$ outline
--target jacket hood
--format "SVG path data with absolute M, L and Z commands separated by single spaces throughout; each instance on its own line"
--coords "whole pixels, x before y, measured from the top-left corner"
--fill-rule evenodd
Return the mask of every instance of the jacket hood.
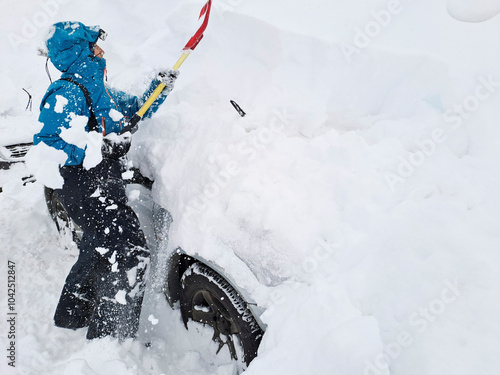
M 53 25 L 50 30 L 48 39 L 46 43 L 48 52 L 48 56 L 56 68 L 62 72 L 71 72 L 72 66 L 81 64 L 74 63 L 81 62 L 93 55 L 89 46 L 97 42 L 101 32 L 100 26 L 93 26 L 89 27 L 79 22 L 69 22 L 60 22 Z

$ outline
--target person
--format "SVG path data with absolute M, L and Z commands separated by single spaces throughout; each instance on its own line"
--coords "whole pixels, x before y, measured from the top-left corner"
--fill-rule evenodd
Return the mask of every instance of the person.
M 151 116 L 158 108 L 172 89 L 178 75 L 177 71 L 166 70 L 152 81 L 150 87 L 141 98 L 105 86 L 106 62 L 103 49 L 97 43 L 98 39 L 104 39 L 105 33 L 98 26 L 89 27 L 79 22 L 61 22 L 53 25 L 46 43 L 50 60 L 57 69 L 62 72 L 61 78 L 51 84 L 41 102 L 39 120 L 43 126 L 39 133 L 34 135 L 34 144 L 44 143 L 48 146 L 65 152 L 68 158 L 59 169 L 65 183 L 58 192 L 70 217 L 83 231 L 78 258 L 67 277 L 54 316 L 55 326 L 72 329 L 87 327 L 87 340 L 109 336 L 125 339 L 136 336 L 137 332 L 149 261 L 149 251 L 137 217 L 128 204 L 122 174 L 124 170 L 124 158 L 130 146 L 130 132 L 128 136 L 118 135 L 126 125 L 126 119 L 133 115 L 161 81 L 165 83 L 166 89 L 146 113 L 145 118 Z M 100 132 L 103 136 L 102 156 L 102 161 L 90 168 L 85 165 L 86 159 L 95 158 L 91 153 L 91 148 L 74 142 L 66 133 L 82 115 L 89 119 L 84 132 Z

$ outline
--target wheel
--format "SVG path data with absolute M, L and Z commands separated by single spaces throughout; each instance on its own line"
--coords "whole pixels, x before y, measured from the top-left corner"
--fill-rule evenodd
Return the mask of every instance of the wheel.
M 187 329 L 187 322 L 190 320 L 211 326 L 214 331 L 213 339 L 219 346 L 217 353 L 226 345 L 233 360 L 242 360 L 247 366 L 256 357 L 258 348 L 264 332 L 259 325 L 246 303 L 232 286 L 219 274 L 202 263 L 194 263 L 183 273 L 181 280 L 180 307 L 182 317 Z M 243 354 L 243 358 L 238 358 L 238 352 L 234 344 L 241 346 L 239 352 Z
M 68 214 L 62 202 L 62 199 L 57 191 L 47 187 L 45 187 L 45 198 L 48 209 L 50 214 L 52 218 L 55 223 L 59 233 L 63 234 L 70 233 L 74 242 L 79 246 L 80 245 L 83 232 L 79 226 L 75 224 Z

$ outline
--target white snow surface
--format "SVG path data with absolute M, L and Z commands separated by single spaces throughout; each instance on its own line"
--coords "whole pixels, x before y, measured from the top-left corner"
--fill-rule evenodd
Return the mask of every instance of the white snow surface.
M 261 318 L 267 327 L 258 355 L 244 374 L 303 375 L 329 374 L 360 375 L 498 375 L 500 371 L 500 219 L 500 110 L 500 17 L 494 17 L 498 3 L 477 0 L 472 16 L 488 14 L 484 22 L 468 23 L 452 18 L 452 0 L 376 0 L 308 1 L 220 0 L 213 3 L 212 16 L 203 40 L 185 62 L 175 88 L 157 114 L 134 135 L 130 159 L 155 181 L 153 198 L 172 213 L 169 247 L 181 245 L 186 251 L 213 260 L 266 311 Z M 177 310 L 171 310 L 157 288 L 159 271 L 153 269 L 141 326 L 141 340 L 120 342 L 112 339 L 85 341 L 85 330 L 71 331 L 55 328 L 51 319 L 65 278 L 78 252 L 69 238 L 60 238 L 46 210 L 41 182 L 22 185 L 27 168 L 19 163 L 7 171 L 0 170 L 0 238 L 2 261 L 0 341 L 4 354 L 0 360 L 0 374 L 100 375 L 149 374 L 234 374 L 235 368 L 224 351 L 216 357 L 211 331 L 192 323 L 186 331 Z M 58 1 L 2 0 L 0 52 L 0 145 L 26 141 L 39 129 L 38 106 L 49 83 L 44 70 L 45 59 L 35 55 L 53 22 L 75 19 L 107 30 L 108 40 L 99 43 L 107 53 L 108 84 L 138 95 L 149 85 L 150 72 L 173 65 L 196 26 L 203 1 L 185 0 L 128 2 L 121 0 Z M 16 262 L 16 368 L 8 366 L 8 261 Z M 33 111 L 25 112 L 27 96 L 22 87 L 33 95 Z M 240 117 L 229 104 L 234 99 L 248 115 Z M 466 2 L 457 0 L 454 10 L 464 12 Z M 53 78 L 58 74 L 49 64 Z
M 449 0 L 448 5 L 448 10 L 451 15 L 458 20 L 469 22 L 482 22 L 496 16 L 500 13 L 500 0 Z
M 56 95 L 56 102 L 54 110 L 57 113 L 62 113 L 66 104 L 68 103 L 68 99 L 63 96 L 59 95 Z

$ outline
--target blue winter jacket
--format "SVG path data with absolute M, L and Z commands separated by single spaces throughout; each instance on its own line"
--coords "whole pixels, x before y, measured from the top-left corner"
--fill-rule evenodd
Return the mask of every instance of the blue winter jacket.
M 160 81 L 155 79 L 141 98 L 107 87 L 104 82 L 106 63 L 105 59 L 94 56 L 92 49 L 99 36 L 100 27 L 88 27 L 78 22 L 62 22 L 54 25 L 51 30 L 51 35 L 47 41 L 48 55 L 52 62 L 62 73 L 61 78 L 69 77 L 85 86 L 89 92 L 100 132 L 104 135 L 111 133 L 118 133 L 125 125 L 124 119 L 116 121 L 119 116 L 113 110 L 120 112 L 125 118 L 131 118 L 138 110 L 154 90 Z M 75 83 L 59 80 L 51 84 L 41 102 L 39 120 L 43 125 L 41 131 L 34 135 L 34 145 L 42 142 L 57 149 L 65 151 L 68 157 L 64 165 L 81 165 L 85 156 L 85 150 L 64 141 L 60 136 L 61 130 L 70 127 L 70 120 L 76 115 L 90 117 L 90 112 L 83 92 Z M 150 117 L 165 100 L 167 93 L 163 93 L 146 113 L 144 117 Z

